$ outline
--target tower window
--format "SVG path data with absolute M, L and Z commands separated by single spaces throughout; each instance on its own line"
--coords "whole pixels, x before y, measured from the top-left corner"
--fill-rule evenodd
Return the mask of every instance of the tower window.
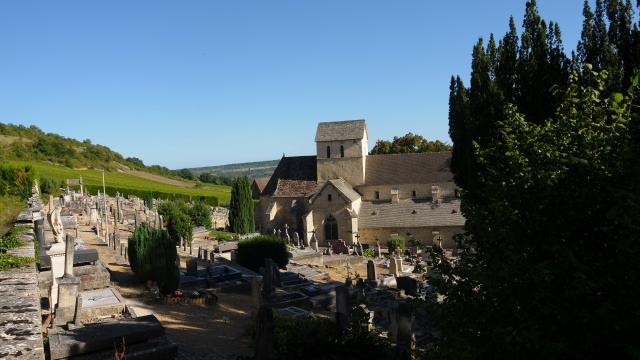
M 332 201 L 332 195 L 330 194 L 328 194 L 328 201 Z
M 331 150 L 330 146 L 327 146 L 326 149 L 326 156 L 327 158 L 331 158 Z
M 417 194 L 415 190 L 413 190 L 412 193 L 412 197 L 415 198 L 417 197 Z
M 344 147 L 342 144 L 340 147 L 340 157 L 343 158 L 344 156 Z
M 374 198 L 377 200 L 381 199 L 380 198 L 380 193 L 379 191 L 375 191 L 374 194 Z

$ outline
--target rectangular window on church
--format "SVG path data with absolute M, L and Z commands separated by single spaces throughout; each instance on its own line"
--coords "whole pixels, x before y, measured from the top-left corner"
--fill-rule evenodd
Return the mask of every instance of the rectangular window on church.
M 374 194 L 374 198 L 377 200 L 381 199 L 380 198 L 380 193 L 379 191 L 375 191 Z
M 328 194 L 328 201 L 332 201 L 332 195 L 330 194 Z

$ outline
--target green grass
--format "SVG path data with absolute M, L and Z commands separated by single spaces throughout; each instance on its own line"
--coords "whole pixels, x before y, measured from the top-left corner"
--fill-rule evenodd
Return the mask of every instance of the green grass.
M 105 172 L 105 181 L 107 186 L 122 189 L 129 189 L 141 191 L 155 191 L 164 193 L 181 194 L 195 197 L 200 196 L 216 196 L 219 200 L 220 204 L 228 204 L 230 200 L 230 187 L 219 185 L 203 185 L 191 188 L 162 183 L 132 175 L 124 173 L 114 172 Z M 27 162 L 34 167 L 38 175 L 60 181 L 70 178 L 77 178 L 81 175 L 85 184 L 89 186 L 102 186 L 102 172 L 91 169 L 72 169 L 61 166 L 39 162 Z M 16 164 L 23 164 L 26 162 L 14 161 L 9 161 L 9 163 Z
M 22 200 L 18 197 L 12 196 L 0 196 L 0 237 L 12 227 L 15 220 L 20 211 L 27 207 L 26 202 Z
M 4 270 L 16 267 L 27 265 L 32 263 L 35 261 L 35 257 L 20 257 L 6 253 L 7 250 L 13 248 L 23 246 L 23 242 L 18 236 L 25 232 L 27 228 L 22 226 L 11 228 L 8 232 L 0 237 L 0 270 Z

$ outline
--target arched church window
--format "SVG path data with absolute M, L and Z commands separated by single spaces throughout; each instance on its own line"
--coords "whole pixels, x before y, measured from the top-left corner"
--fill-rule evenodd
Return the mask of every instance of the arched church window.
M 325 234 L 326 240 L 336 240 L 339 238 L 338 233 L 338 227 L 336 219 L 332 216 L 329 216 L 329 217 L 325 219 Z
M 331 150 L 330 146 L 327 146 L 326 149 L 326 157 L 329 158 L 331 157 Z
M 344 156 L 344 147 L 342 144 L 340 147 L 340 157 L 343 158 Z

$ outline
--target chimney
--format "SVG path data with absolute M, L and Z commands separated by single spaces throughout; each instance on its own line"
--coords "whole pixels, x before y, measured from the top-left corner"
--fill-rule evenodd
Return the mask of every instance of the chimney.
M 439 188 L 437 185 L 433 185 L 431 188 L 432 199 L 432 203 L 434 203 L 434 204 L 439 202 Z
M 398 203 L 399 201 L 399 190 L 397 189 L 391 189 L 391 203 Z

